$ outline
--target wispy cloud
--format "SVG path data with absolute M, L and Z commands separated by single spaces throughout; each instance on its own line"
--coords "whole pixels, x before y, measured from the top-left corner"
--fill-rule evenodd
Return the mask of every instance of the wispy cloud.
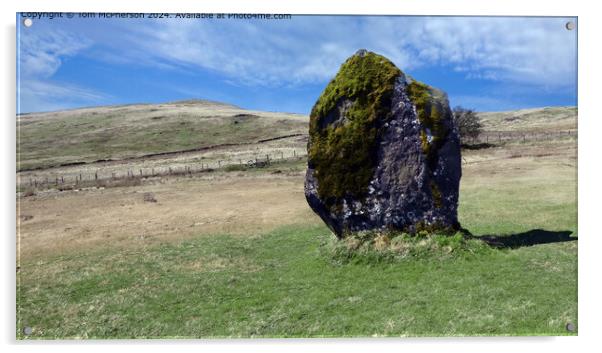
M 368 48 L 390 57 L 401 68 L 407 70 L 435 65 L 446 65 L 459 72 L 465 72 L 466 78 L 518 82 L 544 86 L 562 86 L 575 77 L 576 63 L 576 33 L 564 30 L 565 19 L 554 18 L 390 17 L 297 17 L 287 22 L 269 23 L 258 21 L 167 21 L 153 22 L 133 29 L 129 37 L 128 50 L 144 53 L 144 59 L 163 66 L 168 65 L 199 67 L 224 74 L 237 81 L 249 84 L 272 85 L 300 84 L 327 80 L 333 76 L 344 59 L 360 48 Z
M 539 85 L 564 86 L 576 75 L 576 34 L 563 28 L 566 20 L 558 18 L 457 18 L 448 19 L 435 18 L 424 24 L 424 30 L 420 35 L 420 43 L 415 40 L 415 45 L 422 48 L 421 56 L 431 63 L 449 64 L 456 68 L 461 67 L 467 71 L 467 75 L 484 79 L 518 82 Z
M 61 66 L 64 58 L 73 56 L 92 45 L 91 41 L 85 37 L 64 31 L 58 30 L 45 30 L 43 31 L 22 31 L 20 37 L 19 56 L 18 60 L 19 76 L 17 91 L 19 98 L 19 112 L 46 111 L 64 109 L 88 104 L 92 105 L 101 101 L 107 95 L 73 84 L 59 82 L 51 78 Z
M 73 55 L 92 44 L 87 38 L 63 31 L 57 30 L 51 30 L 49 31 L 22 31 L 20 38 L 20 50 L 19 55 L 21 72 L 20 73 L 22 77 L 28 78 L 32 77 L 47 78 L 51 76 L 57 71 L 61 64 L 61 58 Z
M 21 112 L 49 111 L 60 110 L 89 105 L 98 105 L 109 97 L 102 93 L 75 85 L 67 83 L 55 83 L 51 81 L 28 79 L 21 81 L 19 92 L 19 101 L 21 108 Z

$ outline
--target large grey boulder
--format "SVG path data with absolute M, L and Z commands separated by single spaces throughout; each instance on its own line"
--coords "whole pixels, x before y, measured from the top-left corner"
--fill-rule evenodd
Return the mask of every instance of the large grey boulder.
M 461 160 L 458 130 L 454 123 L 446 93 L 414 80 L 399 70 L 394 64 L 384 57 L 361 49 L 343 64 L 336 76 L 324 90 L 311 111 L 308 148 L 308 165 L 305 182 L 305 195 L 310 206 L 340 239 L 353 232 L 365 230 L 394 230 L 412 233 L 423 230 L 430 232 L 453 232 L 460 228 L 457 218 L 458 193 L 461 174 Z

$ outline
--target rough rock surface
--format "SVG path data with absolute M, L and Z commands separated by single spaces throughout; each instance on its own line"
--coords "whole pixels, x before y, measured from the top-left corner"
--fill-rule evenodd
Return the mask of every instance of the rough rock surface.
M 402 231 L 412 233 L 424 230 L 430 232 L 452 232 L 460 228 L 457 218 L 458 193 L 461 174 L 460 142 L 457 128 L 454 123 L 446 94 L 441 91 L 414 80 L 400 71 L 395 65 L 383 56 L 364 50 L 360 50 L 344 62 L 335 78 L 328 85 L 311 111 L 308 150 L 308 166 L 305 182 L 305 195 L 310 206 L 339 238 L 352 232 L 377 229 Z

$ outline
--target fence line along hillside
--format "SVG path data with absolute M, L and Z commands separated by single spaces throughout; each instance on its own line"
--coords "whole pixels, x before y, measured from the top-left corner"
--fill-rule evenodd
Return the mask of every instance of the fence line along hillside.
M 566 129 L 568 130 L 552 131 L 530 132 L 512 131 L 484 131 L 476 137 L 470 138 L 463 142 L 473 144 L 488 143 L 501 143 L 516 142 L 539 141 L 544 141 L 562 138 L 577 138 L 577 130 L 571 129 Z
M 307 154 L 293 149 L 289 154 L 284 151 L 273 152 L 263 155 L 257 155 L 249 159 L 237 158 L 224 159 L 208 162 L 191 163 L 187 165 L 178 165 L 147 168 L 143 167 L 135 168 L 125 168 L 103 173 L 100 169 L 92 172 L 79 172 L 67 174 L 56 172 L 46 176 L 17 176 L 17 185 L 22 189 L 37 190 L 55 188 L 62 190 L 83 187 L 96 187 L 134 185 L 147 178 L 170 176 L 190 176 L 220 170 L 233 171 L 267 167 L 275 163 L 305 159 Z
M 18 174 L 17 183 L 20 189 L 43 189 L 56 188 L 60 190 L 82 187 L 120 185 L 137 183 L 146 178 L 166 176 L 174 176 L 193 175 L 218 170 L 241 170 L 265 167 L 274 162 L 297 160 L 307 157 L 307 155 L 303 148 L 283 148 L 279 149 L 270 149 L 268 153 L 263 153 L 259 150 L 251 152 L 232 153 L 205 160 L 187 160 L 181 163 L 176 160 L 167 160 L 170 165 L 133 165 L 121 164 L 117 161 L 107 162 L 116 164 L 109 168 L 91 164 L 76 165 L 69 171 L 59 168 L 54 171 L 48 169 L 28 174 L 24 173 Z M 517 143 L 536 141 L 547 141 L 565 138 L 577 139 L 577 130 L 564 130 L 552 132 L 486 131 L 476 137 L 463 142 L 467 145 Z

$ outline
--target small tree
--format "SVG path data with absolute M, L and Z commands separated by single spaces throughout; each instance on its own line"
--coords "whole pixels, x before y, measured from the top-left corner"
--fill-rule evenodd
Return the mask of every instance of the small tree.
M 480 134 L 482 130 L 482 125 L 480 119 L 474 111 L 470 109 L 466 109 L 460 106 L 458 106 L 453 109 L 453 117 L 455 122 L 458 127 L 461 141 L 465 143 L 470 139 L 477 138 Z

